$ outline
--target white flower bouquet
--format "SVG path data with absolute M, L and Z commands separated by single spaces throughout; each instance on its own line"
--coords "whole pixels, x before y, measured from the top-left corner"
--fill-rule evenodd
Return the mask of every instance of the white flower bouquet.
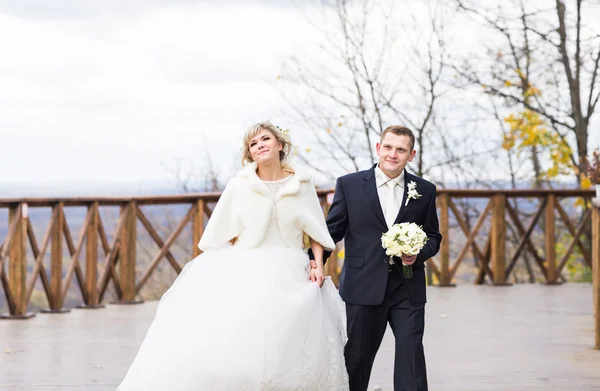
M 389 263 L 394 264 L 393 257 L 401 257 L 401 255 L 417 255 L 425 245 L 428 239 L 426 234 L 421 227 L 414 223 L 405 223 L 394 224 L 387 232 L 382 235 L 382 245 L 389 257 Z M 405 265 L 403 261 L 402 268 L 403 272 L 406 278 L 412 278 L 412 265 Z

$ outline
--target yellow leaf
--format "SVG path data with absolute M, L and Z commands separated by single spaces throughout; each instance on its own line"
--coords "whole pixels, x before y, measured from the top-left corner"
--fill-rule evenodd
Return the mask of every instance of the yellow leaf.
M 507 81 L 506 80 L 504 84 L 507 88 L 508 87 L 512 86 L 512 83 L 508 80 Z
M 311 148 L 306 148 L 305 151 L 306 153 L 310 153 L 311 152 Z
M 557 166 L 553 166 L 546 173 L 548 177 L 553 178 L 551 177 L 555 177 L 559 174 L 559 170 Z
M 592 185 L 590 178 L 586 175 L 585 174 L 581 174 L 581 188 L 584 189 L 589 189 L 593 186 Z
M 331 133 L 331 129 L 329 128 L 327 128 L 326 131 L 327 133 Z
M 575 202 L 574 205 L 574 206 L 579 207 L 587 207 L 589 208 L 591 203 L 586 200 L 586 199 L 582 197 L 578 197 Z
M 514 145 L 514 141 L 509 139 L 510 140 L 505 140 L 502 145 L 502 148 L 506 150 L 509 150 L 513 148 L 515 144 Z
M 340 127 L 343 125 L 340 121 L 337 126 Z

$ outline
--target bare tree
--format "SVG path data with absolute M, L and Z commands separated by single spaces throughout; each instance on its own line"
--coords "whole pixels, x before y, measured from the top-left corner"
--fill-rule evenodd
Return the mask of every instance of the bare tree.
M 197 162 L 185 162 L 180 158 L 174 158 L 171 163 L 162 163 L 163 167 L 169 172 L 175 181 L 177 188 L 185 193 L 200 192 L 216 192 L 221 191 L 224 187 L 222 180 L 218 177 L 224 173 L 219 172 L 216 167 L 212 157 L 204 134 L 202 134 L 203 142 L 204 154 L 200 155 L 201 161 Z
M 427 2 L 418 13 L 427 15 L 427 25 L 419 21 L 407 3 L 402 2 L 401 18 L 395 11 L 395 2 L 368 0 L 353 1 L 343 0 L 323 0 L 320 4 L 321 18 L 312 24 L 320 33 L 323 39 L 318 46 L 318 54 L 311 56 L 296 55 L 286 60 L 280 82 L 283 97 L 289 103 L 295 123 L 291 128 L 308 129 L 312 136 L 309 147 L 298 150 L 298 155 L 301 160 L 329 178 L 341 173 L 359 170 L 375 161 L 374 146 L 383 130 L 390 124 L 399 123 L 410 127 L 415 133 L 418 154 L 411 169 L 418 175 L 427 175 L 430 169 L 443 166 L 457 159 L 452 148 L 443 148 L 443 136 L 447 137 L 436 111 L 440 100 L 446 92 L 442 79 L 445 69 L 446 47 L 444 41 L 443 7 L 436 1 Z M 440 148 L 433 148 L 433 139 Z
M 500 100 L 509 108 L 520 108 L 534 112 L 547 122 L 556 138 L 570 147 L 569 157 L 579 182 L 584 169 L 588 150 L 589 127 L 600 97 L 598 74 L 600 62 L 600 36 L 594 27 L 593 12 L 586 12 L 598 7 L 598 2 L 579 0 L 568 1 L 556 0 L 544 3 L 515 0 L 484 4 L 471 0 L 455 0 L 458 9 L 487 28 L 490 35 L 481 44 L 487 54 L 483 56 L 471 53 L 454 69 L 468 82 L 482 87 L 483 92 Z M 533 167 L 539 174 L 542 170 L 539 158 L 540 146 L 533 146 L 530 155 Z M 567 12 L 567 4 L 572 4 L 571 9 Z

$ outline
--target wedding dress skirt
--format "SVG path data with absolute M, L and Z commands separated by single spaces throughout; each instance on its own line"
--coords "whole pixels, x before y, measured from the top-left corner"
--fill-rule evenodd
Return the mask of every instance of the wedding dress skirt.
M 135 359 L 118 391 L 217 391 L 221 390 L 274 391 L 296 390 L 307 391 L 348 391 L 348 382 L 343 353 L 346 340 L 345 307 L 332 281 L 328 277 L 321 288 L 308 280 L 309 258 L 302 249 L 279 246 L 263 246 L 251 249 L 228 246 L 205 252 L 187 264 L 172 286 L 161 298 L 154 321 L 151 325 Z

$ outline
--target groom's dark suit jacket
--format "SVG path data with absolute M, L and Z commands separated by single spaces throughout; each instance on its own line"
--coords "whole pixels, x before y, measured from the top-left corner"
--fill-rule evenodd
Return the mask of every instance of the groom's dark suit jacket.
M 327 226 L 335 243 L 345 238 L 345 256 L 340 279 L 340 295 L 346 303 L 364 305 L 377 305 L 383 302 L 389 271 L 388 260 L 381 242 L 381 235 L 388 230 L 378 195 L 374 171 L 376 164 L 371 169 L 343 176 L 337 179 L 334 198 L 327 217 Z M 433 184 L 404 170 L 405 183 L 402 204 L 395 223 L 412 222 L 422 226 L 429 239 L 419 254 L 413 268 L 413 278 L 405 281 L 410 282 L 411 299 L 412 303 L 426 303 L 425 262 L 439 251 L 442 236 L 439 232 L 439 225 L 436 210 L 436 188 Z M 406 206 L 408 184 L 413 181 L 416 183 L 416 190 L 422 197 L 415 199 L 411 199 Z M 326 252 L 325 259 L 331 254 Z

